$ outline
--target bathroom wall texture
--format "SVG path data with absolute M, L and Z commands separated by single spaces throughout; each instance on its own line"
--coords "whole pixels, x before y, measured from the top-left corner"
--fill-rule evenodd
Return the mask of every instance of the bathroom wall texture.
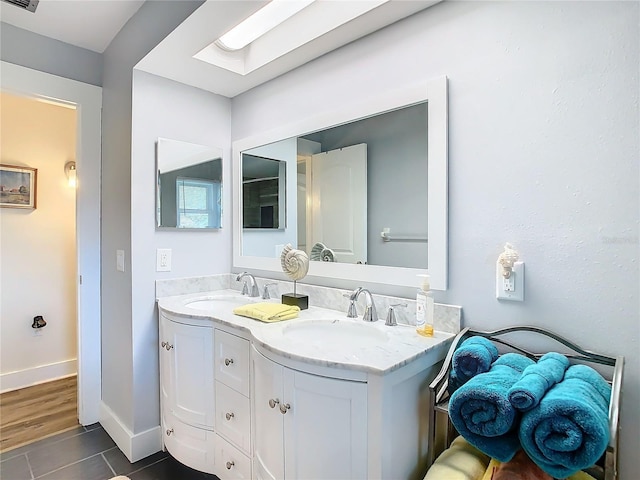
M 98 86 L 102 86 L 103 63 L 101 54 L 28 31 L 3 22 L 0 26 L 0 60 L 63 77 Z
M 2 251 L 0 277 L 0 390 L 10 390 L 76 373 L 77 340 L 76 323 L 76 276 L 77 270 L 75 236 L 75 188 L 69 187 L 64 171 L 65 162 L 76 158 L 76 110 L 2 92 L 1 97 L 0 139 L 1 163 L 37 169 L 37 209 L 0 208 L 0 243 Z M 35 315 L 43 315 L 47 325 L 36 332 L 31 326 Z
M 144 416 L 135 418 L 135 423 L 143 430 L 159 425 L 158 317 L 155 305 L 155 279 L 198 276 L 229 272 L 231 267 L 231 203 L 230 116 L 231 102 L 228 98 L 140 71 L 134 71 L 133 90 L 131 174 L 132 190 L 131 209 L 133 221 L 131 231 L 131 273 L 134 292 L 132 303 L 133 331 L 136 361 L 134 365 L 135 394 L 144 404 Z M 192 231 L 173 229 L 156 230 L 156 171 L 155 148 L 158 137 L 223 148 L 222 228 L 218 230 Z M 168 248 L 172 250 L 172 272 L 156 272 L 156 248 Z
M 148 337 L 148 317 L 133 318 L 133 296 L 141 286 L 132 282 L 132 222 L 145 222 L 144 218 L 132 215 L 133 198 L 138 196 L 137 188 L 132 189 L 132 94 L 134 65 L 203 2 L 181 1 L 177 2 L 146 2 L 125 25 L 103 54 L 104 67 L 103 92 L 102 207 L 102 401 L 125 430 L 134 435 L 159 425 L 158 391 L 152 389 L 158 380 L 157 354 L 147 355 L 155 345 L 156 333 Z M 116 250 L 125 250 L 125 272 L 116 271 Z
M 638 109 L 640 56 L 639 2 L 444 2 L 326 55 L 232 100 L 232 134 L 234 140 L 250 136 L 302 114 L 340 108 L 348 102 L 361 102 L 381 92 L 418 83 L 444 74 L 449 80 L 449 290 L 435 294 L 438 302 L 462 305 L 465 325 L 484 329 L 530 324 L 554 330 L 586 348 L 626 357 L 622 413 L 621 478 L 635 478 L 640 468 L 638 432 L 640 428 L 639 263 L 640 176 L 638 154 L 640 150 Z M 525 301 L 521 303 L 500 302 L 495 299 L 495 262 L 505 242 L 512 242 L 526 264 Z M 370 286 L 377 291 L 392 290 L 379 285 Z M 412 290 L 394 292 L 412 297 Z

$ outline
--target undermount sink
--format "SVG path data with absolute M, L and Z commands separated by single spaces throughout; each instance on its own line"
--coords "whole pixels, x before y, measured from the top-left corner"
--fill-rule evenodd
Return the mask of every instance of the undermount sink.
M 229 294 L 223 294 L 219 295 L 209 296 L 205 298 L 196 299 L 189 301 L 184 304 L 187 307 L 199 310 L 211 310 L 225 303 L 227 304 L 233 304 L 238 306 L 250 303 L 254 303 L 258 301 L 263 301 L 258 297 L 251 297 Z
M 283 327 L 282 333 L 285 338 L 307 344 L 324 344 L 329 343 L 334 346 L 341 345 L 356 347 L 363 347 L 379 345 L 388 341 L 388 337 L 386 333 L 377 329 L 368 323 L 345 320 L 314 320 L 303 322 L 291 323 Z

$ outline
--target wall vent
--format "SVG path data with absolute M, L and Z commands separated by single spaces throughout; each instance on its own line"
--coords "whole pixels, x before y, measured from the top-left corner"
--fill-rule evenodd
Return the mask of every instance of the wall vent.
M 31 12 L 35 12 L 39 2 L 39 0 L 1 0 L 5 2 L 26 10 Z

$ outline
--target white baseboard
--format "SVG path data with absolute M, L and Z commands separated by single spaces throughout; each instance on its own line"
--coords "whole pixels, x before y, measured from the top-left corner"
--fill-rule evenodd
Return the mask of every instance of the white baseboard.
M 125 426 L 108 406 L 101 402 L 100 409 L 100 422 L 102 426 L 131 463 L 135 462 L 162 450 L 162 438 L 161 425 L 136 434 L 134 434 Z
M 43 383 L 71 376 L 77 374 L 77 359 L 71 359 L 63 361 L 17 371 L 4 373 L 0 375 L 0 393 L 2 393 Z

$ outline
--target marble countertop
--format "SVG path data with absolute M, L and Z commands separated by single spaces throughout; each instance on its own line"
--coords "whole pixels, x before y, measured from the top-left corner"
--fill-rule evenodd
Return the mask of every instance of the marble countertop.
M 248 338 L 265 349 L 283 357 L 315 365 L 381 374 L 386 374 L 437 350 L 442 350 L 444 355 L 455 334 L 436 331 L 433 337 L 424 337 L 417 334 L 413 325 L 386 326 L 383 318 L 375 322 L 364 322 L 360 314 L 358 318 L 347 318 L 346 312 L 313 306 L 301 311 L 297 318 L 274 323 L 266 323 L 233 314 L 233 308 L 253 302 L 268 302 L 279 303 L 279 299 L 265 300 L 241 296 L 237 290 L 219 290 L 158 298 L 159 311 L 182 317 L 191 324 L 217 322 L 222 325 L 232 327 L 246 333 Z M 192 308 L 187 304 L 199 300 L 213 300 L 215 307 L 207 310 Z M 326 337 L 321 333 L 323 328 L 331 330 Z

